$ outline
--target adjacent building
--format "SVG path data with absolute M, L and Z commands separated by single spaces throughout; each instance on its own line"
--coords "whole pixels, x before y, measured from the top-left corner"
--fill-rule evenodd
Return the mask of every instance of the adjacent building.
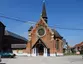
M 7 30 L 5 30 L 5 26 L 1 21 L 0 23 L 0 52 L 8 52 L 15 53 L 17 55 L 24 53 L 24 49 L 26 49 L 26 45 L 28 40 L 25 38 L 21 36 Z
M 76 54 L 83 54 L 83 42 L 82 42 L 78 44 L 77 44 L 73 47 L 73 51 L 74 50 Z
M 5 26 L 1 21 L 0 24 L 0 53 L 2 51 L 2 47 L 4 35 Z
M 27 48 L 26 47 L 27 41 L 29 41 L 25 38 L 21 36 L 7 30 L 5 30 L 4 39 L 3 44 L 3 48 L 4 52 L 11 52 L 17 55 L 19 55 L 21 53 L 22 54 L 23 53 L 23 49 Z

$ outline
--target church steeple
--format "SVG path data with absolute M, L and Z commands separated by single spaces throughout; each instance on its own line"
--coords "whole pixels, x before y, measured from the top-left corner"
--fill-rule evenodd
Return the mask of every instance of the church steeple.
M 41 14 L 42 17 L 45 21 L 47 24 L 47 18 L 48 20 L 47 16 L 45 4 L 45 1 L 43 1 L 43 5 L 42 12 L 42 16 Z

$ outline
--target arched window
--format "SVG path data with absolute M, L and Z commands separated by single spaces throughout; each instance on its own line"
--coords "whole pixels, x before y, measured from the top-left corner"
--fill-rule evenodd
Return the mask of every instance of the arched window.
M 59 40 L 56 40 L 56 49 L 59 50 Z

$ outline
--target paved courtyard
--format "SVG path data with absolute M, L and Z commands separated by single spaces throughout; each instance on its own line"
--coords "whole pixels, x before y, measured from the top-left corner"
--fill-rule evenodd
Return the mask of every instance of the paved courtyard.
M 9 59 L 11 58 L 7 59 L 6 58 L 2 59 L 2 63 L 11 64 L 83 64 L 83 60 L 81 56 L 69 56 L 55 57 L 43 57 L 39 56 L 37 57 L 19 57 L 13 58 Z

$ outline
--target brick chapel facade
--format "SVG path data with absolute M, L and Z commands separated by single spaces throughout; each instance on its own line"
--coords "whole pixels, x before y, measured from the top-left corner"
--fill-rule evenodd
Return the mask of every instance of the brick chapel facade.
M 52 29 L 48 26 L 47 22 L 48 24 L 47 18 L 48 20 L 46 12 L 45 1 L 43 4 L 42 14 L 40 19 L 33 28 L 33 26 L 32 25 L 28 31 L 29 33 L 28 34 L 28 38 L 29 36 L 28 42 L 26 46 L 26 52 L 28 55 L 29 56 L 50 56 L 63 55 L 63 40 L 62 42 L 63 37 L 54 29 Z

